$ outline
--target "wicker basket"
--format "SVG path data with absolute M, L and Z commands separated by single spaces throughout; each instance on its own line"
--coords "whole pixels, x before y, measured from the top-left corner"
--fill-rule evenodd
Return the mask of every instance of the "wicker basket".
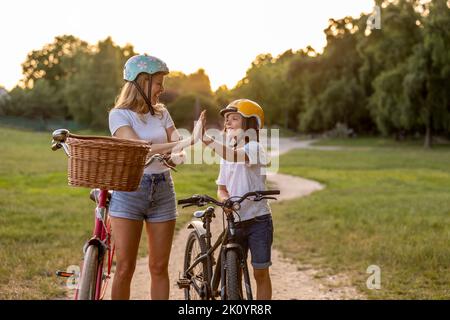
M 137 189 L 143 174 L 144 167 L 147 156 L 150 149 L 149 145 L 139 141 L 130 140 L 111 137 L 87 136 L 79 136 L 71 134 L 67 140 L 70 153 L 68 164 L 68 184 L 74 186 L 122 191 L 133 191 Z

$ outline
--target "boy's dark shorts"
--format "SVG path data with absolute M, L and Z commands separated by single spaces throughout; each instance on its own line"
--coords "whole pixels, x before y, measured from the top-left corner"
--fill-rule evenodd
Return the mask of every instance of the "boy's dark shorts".
M 243 221 L 236 224 L 236 240 L 243 248 L 245 256 L 247 256 L 249 248 L 251 253 L 251 262 L 254 269 L 264 269 L 271 266 L 271 248 L 273 240 L 273 223 L 271 214 L 258 216 L 250 220 Z

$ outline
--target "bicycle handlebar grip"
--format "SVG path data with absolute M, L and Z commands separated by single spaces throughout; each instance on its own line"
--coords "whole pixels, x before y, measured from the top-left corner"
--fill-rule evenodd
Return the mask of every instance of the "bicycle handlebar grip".
M 265 191 L 258 191 L 256 192 L 262 195 L 278 195 L 280 194 L 280 190 L 269 190 Z
M 184 204 L 191 204 L 193 203 L 193 199 L 191 198 L 187 198 L 189 199 L 182 199 L 178 200 L 178 203 L 179 205 Z

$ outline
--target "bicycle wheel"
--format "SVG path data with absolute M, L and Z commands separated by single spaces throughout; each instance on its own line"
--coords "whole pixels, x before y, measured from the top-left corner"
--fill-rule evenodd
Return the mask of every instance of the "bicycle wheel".
M 81 271 L 81 277 L 78 292 L 78 300 L 95 300 L 96 283 L 98 263 L 98 247 L 95 245 L 89 245 L 85 253 L 83 267 Z
M 198 264 L 186 275 L 186 271 L 196 258 L 202 254 L 202 252 L 206 252 L 206 244 L 204 240 L 194 231 L 190 233 L 187 241 L 184 260 L 184 269 L 185 277 L 189 279 L 194 282 L 196 287 L 204 289 L 204 283 L 208 278 L 208 270 L 206 260 L 203 261 Z M 184 289 L 185 295 L 185 300 L 202 300 L 206 299 L 206 292 L 199 293 L 195 288 L 193 283 L 191 283 L 189 287 Z
M 238 256 L 237 252 L 233 250 L 228 250 L 226 253 L 225 277 L 226 295 L 226 300 L 241 300 L 240 279 L 240 270 Z

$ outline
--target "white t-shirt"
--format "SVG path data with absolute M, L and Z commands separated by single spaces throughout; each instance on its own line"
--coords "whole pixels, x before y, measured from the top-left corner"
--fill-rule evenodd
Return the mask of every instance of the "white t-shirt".
M 255 141 L 251 141 L 244 146 L 244 150 L 249 159 L 249 163 L 239 162 L 231 162 L 221 159 L 219 176 L 215 184 L 225 186 L 230 196 L 243 196 L 246 192 L 262 191 L 266 190 L 265 182 L 266 182 L 266 167 L 268 163 L 266 153 L 264 147 L 259 143 Z M 238 212 L 242 221 L 251 219 L 257 216 L 271 214 L 271 210 L 266 200 L 257 201 L 245 200 L 241 204 L 241 208 Z
M 140 119 L 137 113 L 128 109 L 121 109 L 113 108 L 109 114 L 109 128 L 112 136 L 116 131 L 117 129 L 123 126 L 130 126 L 140 139 L 151 142 L 153 144 L 167 143 L 168 139 L 166 131 L 167 128 L 174 126 L 173 121 L 167 109 L 164 109 L 161 115 L 156 114 L 152 116 L 150 112 L 144 114 L 144 118 L 145 122 Z M 170 169 L 160 163 L 160 162 L 156 161 L 144 169 L 144 173 L 151 174 L 164 172 Z

